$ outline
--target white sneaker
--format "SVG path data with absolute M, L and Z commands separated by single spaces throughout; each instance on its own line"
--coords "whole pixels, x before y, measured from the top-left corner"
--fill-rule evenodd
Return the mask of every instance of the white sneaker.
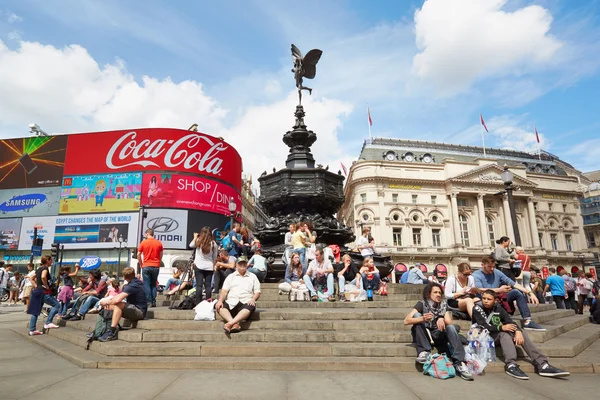
M 55 329 L 59 328 L 59 326 L 52 323 L 49 323 L 44 325 L 44 329 Z
M 43 332 L 41 332 L 36 330 L 34 331 L 29 331 L 28 335 L 31 336 L 43 335 Z
M 422 351 L 418 356 L 416 360 L 416 362 L 420 364 L 424 364 L 427 360 L 430 354 L 430 353 L 426 351 Z

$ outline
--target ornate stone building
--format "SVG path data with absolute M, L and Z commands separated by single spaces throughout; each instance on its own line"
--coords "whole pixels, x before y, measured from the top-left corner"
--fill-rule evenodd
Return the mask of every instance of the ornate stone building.
M 593 172 L 585 173 L 584 176 L 586 180 L 583 182 L 586 188 L 582 202 L 582 211 L 584 230 L 589 250 L 594 253 L 596 263 L 599 267 L 598 260 L 598 255 L 600 252 L 600 171 L 595 171 Z
M 242 180 L 242 223 L 253 233 L 257 224 L 264 223 L 267 219 L 266 215 L 256 200 L 256 195 L 254 187 L 253 189 L 252 174 L 244 174 Z
M 438 264 L 444 264 L 452 270 L 459 263 L 465 261 L 479 267 L 482 256 L 490 253 L 497 239 L 504 235 L 514 238 L 508 201 L 500 174 L 505 163 L 514 175 L 514 196 L 519 230 L 523 246 L 537 266 L 550 265 L 576 266 L 581 264 L 580 255 L 590 259 L 594 256 L 587 251 L 580 206 L 581 193 L 580 174 L 574 168 L 548 153 L 543 153 L 540 157 L 517 151 L 489 149 L 484 159 L 482 148 L 429 142 L 378 138 L 364 144 L 358 161 L 351 166 L 345 189 L 345 201 L 338 213 L 338 218 L 353 228 L 358 237 L 363 226 L 371 226 L 378 253 L 392 256 L 394 262 L 409 265 L 419 262 L 424 263 L 430 272 Z

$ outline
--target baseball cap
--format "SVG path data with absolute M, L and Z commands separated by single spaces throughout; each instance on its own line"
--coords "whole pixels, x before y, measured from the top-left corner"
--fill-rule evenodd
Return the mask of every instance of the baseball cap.
M 248 258 L 245 256 L 241 256 L 237 258 L 237 263 L 246 263 L 248 262 Z

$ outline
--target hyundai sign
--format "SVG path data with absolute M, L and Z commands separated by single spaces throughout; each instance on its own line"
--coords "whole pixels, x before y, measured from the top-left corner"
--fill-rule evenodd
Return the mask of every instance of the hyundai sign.
M 85 256 L 80 259 L 80 260 L 79 264 L 82 270 L 87 271 L 94 270 L 100 267 L 101 263 L 102 263 L 101 259 L 97 256 Z

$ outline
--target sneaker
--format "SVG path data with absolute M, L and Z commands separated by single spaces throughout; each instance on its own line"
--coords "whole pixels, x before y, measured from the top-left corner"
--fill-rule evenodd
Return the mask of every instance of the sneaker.
M 99 338 L 98 337 L 98 341 L 102 342 L 106 342 L 116 340 L 118 339 L 116 331 L 114 333 L 112 330 L 108 330 L 106 333 Z
M 424 364 L 427 360 L 430 354 L 430 353 L 426 351 L 422 351 L 418 356 L 416 359 L 416 362 L 420 364 Z
M 331 302 L 335 302 L 336 300 L 335 296 L 331 295 L 329 296 L 328 297 L 328 301 Z
M 536 365 L 535 372 L 539 375 L 545 377 L 555 377 L 553 378 L 561 377 L 565 377 L 570 376 L 570 372 L 564 371 L 554 367 L 547 363 L 546 363 L 540 368 L 539 369 Z
M 153 301 L 151 305 L 152 308 L 155 308 L 156 306 L 156 301 Z
M 517 364 L 510 364 L 505 366 L 505 373 L 517 379 L 524 380 L 529 380 L 529 378 L 520 368 Z
M 543 332 L 547 331 L 546 330 L 546 328 L 544 328 L 533 321 L 531 319 L 524 324 L 523 329 L 528 330 Z
M 455 364 L 455 369 L 458 375 L 464 380 L 469 381 L 473 381 L 474 379 L 472 375 L 468 370 L 467 366 L 462 362 Z
M 65 320 L 70 321 L 78 321 L 82 320 L 82 316 L 78 314 L 76 315 L 75 315 Z
M 28 335 L 31 336 L 43 335 L 43 332 L 42 332 L 35 330 L 33 331 L 29 331 Z
M 346 302 L 347 300 L 344 294 L 340 294 L 339 299 L 340 302 Z
M 54 324 L 55 323 L 49 323 L 44 325 L 44 329 L 55 329 L 59 328 L 59 326 Z

